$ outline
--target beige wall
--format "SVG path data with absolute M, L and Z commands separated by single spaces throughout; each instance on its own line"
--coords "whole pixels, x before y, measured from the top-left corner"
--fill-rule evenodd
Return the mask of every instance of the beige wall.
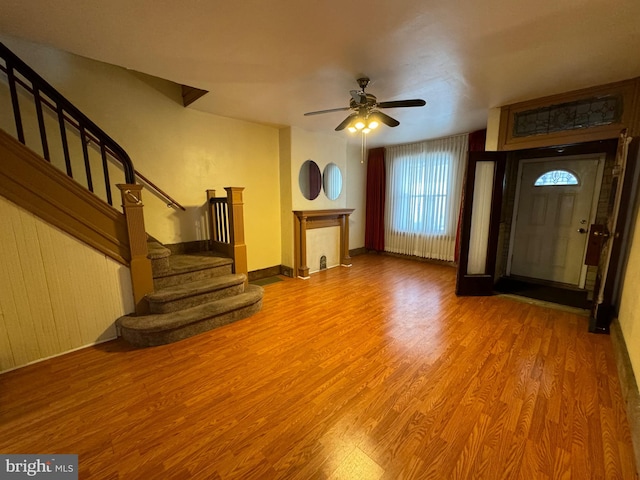
M 358 142 L 349 145 L 349 136 L 309 132 L 296 128 L 276 128 L 217 116 L 182 107 L 180 87 L 173 83 L 0 34 L 0 40 L 31 66 L 122 146 L 129 154 L 138 170 L 186 207 L 186 212 L 166 207 L 166 201 L 145 188 L 144 194 L 146 230 L 164 243 L 177 243 L 208 238 L 205 208 L 205 189 L 215 189 L 221 195 L 225 186 L 244 186 L 245 222 L 249 271 L 281 264 L 293 267 L 292 210 L 305 209 L 356 208 L 350 222 L 350 248 L 364 247 L 364 186 L 367 166 L 360 164 L 360 147 Z M 329 200 L 322 191 L 315 201 L 304 200 L 298 186 L 298 170 L 306 159 L 313 159 L 322 171 L 328 163 L 338 164 L 343 177 L 343 192 L 336 200 Z M 1 98 L 0 127 L 14 133 L 6 96 Z M 25 122 L 35 129 L 35 116 L 25 114 Z M 38 138 L 34 133 L 32 149 L 39 151 Z M 62 168 L 64 162 L 58 157 L 56 164 Z M 114 195 L 116 208 L 118 196 L 117 191 Z
M 248 250 L 248 266 L 250 271 L 281 264 L 279 133 L 276 128 L 221 117 L 182 107 L 180 87 L 173 83 L 9 37 L 0 36 L 3 42 L 121 145 L 131 157 L 137 169 L 187 208 L 186 212 L 168 208 L 165 203 L 147 190 L 144 194 L 146 230 L 165 244 L 207 239 L 207 227 L 204 207 L 207 189 L 215 189 L 222 195 L 226 186 L 243 186 L 245 207 L 245 238 Z
M 294 242 L 293 202 L 293 188 L 297 188 L 297 184 L 294 185 L 293 179 L 291 151 L 291 137 L 292 133 L 290 128 L 282 128 L 280 131 L 279 143 L 280 151 L 280 196 L 281 218 L 281 264 L 293 268 L 294 264 Z
M 115 319 L 134 310 L 128 269 L 5 199 L 0 196 L 0 216 L 3 220 L 0 232 L 0 317 L 0 372 L 78 348 L 116 338 Z
M 631 247 L 623 282 L 621 301 L 618 320 L 622 331 L 636 379 L 640 379 L 640 274 L 640 210 L 637 209 L 637 217 L 635 223 L 635 230 L 633 234 Z
M 206 189 L 215 189 L 222 195 L 224 186 L 244 186 L 245 224 L 249 271 L 283 264 L 293 267 L 293 209 L 356 208 L 350 223 L 351 249 L 364 246 L 364 184 L 367 166 L 360 164 L 360 148 L 349 146 L 347 136 L 312 133 L 297 129 L 271 127 L 217 116 L 182 107 L 180 87 L 172 83 L 0 34 L 2 41 L 121 145 L 131 157 L 136 168 L 187 208 L 186 213 L 166 207 L 165 201 L 145 188 L 144 194 L 146 231 L 165 243 L 177 243 L 208 238 L 205 210 Z M 0 371 L 116 337 L 114 322 L 119 316 L 134 311 L 128 270 L 0 197 L 0 217 L 7 223 L 0 236 L 0 265 Z M 303 198 L 297 185 L 299 167 L 309 157 L 323 169 L 331 161 L 339 166 L 343 177 L 343 192 L 332 202 L 323 193 L 313 203 Z M 15 135 L 8 96 L 0 93 L 0 127 Z M 25 125 L 33 150 L 42 152 L 35 129 L 35 113 L 23 111 Z M 58 154 L 53 163 L 63 169 L 63 158 Z M 55 130 L 55 118 L 51 118 L 50 127 Z M 80 144 L 71 147 L 80 152 Z

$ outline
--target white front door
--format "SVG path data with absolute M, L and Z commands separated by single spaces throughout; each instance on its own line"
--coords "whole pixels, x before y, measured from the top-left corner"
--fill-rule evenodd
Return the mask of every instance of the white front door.
M 588 158 L 572 159 L 539 159 L 521 161 L 511 240 L 509 274 L 563 283 L 583 287 L 586 270 L 583 264 L 589 226 L 594 222 L 603 164 L 602 158 L 592 156 Z

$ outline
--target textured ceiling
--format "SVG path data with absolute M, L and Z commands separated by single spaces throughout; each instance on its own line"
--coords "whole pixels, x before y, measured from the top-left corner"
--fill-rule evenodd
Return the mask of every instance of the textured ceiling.
M 384 110 L 402 123 L 396 128 L 383 127 L 368 136 L 369 146 L 405 143 L 471 131 L 485 126 L 489 107 L 599 84 L 640 76 L 640 0 L 463 0 L 459 2 L 435 0 L 306 1 L 296 0 L 243 0 L 239 1 L 201 0 L 56 0 L 0 0 L 0 32 L 50 45 L 63 50 L 210 91 L 192 106 L 214 114 L 280 126 L 289 125 L 330 134 L 349 112 L 304 117 L 303 112 L 347 106 L 358 77 L 366 74 L 372 81 L 367 90 L 381 101 L 417 98 L 426 99 L 427 107 Z M 349 136 L 346 130 L 335 135 Z

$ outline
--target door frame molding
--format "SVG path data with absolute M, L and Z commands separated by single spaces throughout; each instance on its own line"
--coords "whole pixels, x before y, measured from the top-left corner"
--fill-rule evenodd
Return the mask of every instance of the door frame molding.
M 509 236 L 509 245 L 507 261 L 505 272 L 508 277 L 511 273 L 511 269 L 513 258 L 513 252 L 515 241 L 515 230 L 517 226 L 518 209 L 520 202 L 520 195 L 522 179 L 522 171 L 525 164 L 530 163 L 538 163 L 558 161 L 586 160 L 591 159 L 597 160 L 597 169 L 595 183 L 591 203 L 590 215 L 588 221 L 588 225 L 594 224 L 597 216 L 597 210 L 602 184 L 606 155 L 604 152 L 599 153 L 585 154 L 550 157 L 544 157 L 521 159 L 518 160 L 518 171 L 511 225 Z M 586 253 L 586 238 L 585 241 L 585 251 L 583 252 L 581 270 L 578 284 L 578 288 L 584 288 L 586 281 L 588 266 L 584 265 L 584 256 Z
M 609 238 L 611 251 L 601 295 L 601 302 L 595 301 L 590 322 L 590 331 L 598 333 L 609 333 L 610 322 L 617 316 L 620 299 L 622 278 L 625 271 L 632 239 L 628 237 L 633 234 L 632 228 L 636 220 L 633 216 L 635 212 L 637 189 L 640 176 L 640 169 L 637 164 L 640 157 L 640 137 L 632 138 L 626 153 L 625 166 L 618 188 L 620 193 L 620 200 L 616 223 L 614 232 L 610 232 Z
M 493 291 L 498 242 L 500 220 L 506 160 L 506 152 L 468 152 L 462 203 L 460 237 L 457 274 L 456 279 L 455 294 L 461 296 L 484 296 L 491 295 Z M 471 237 L 471 227 L 475 181 L 476 165 L 480 162 L 495 162 L 493 177 L 491 206 L 498 206 L 491 209 L 489 224 L 487 251 L 484 274 L 468 274 L 468 260 Z

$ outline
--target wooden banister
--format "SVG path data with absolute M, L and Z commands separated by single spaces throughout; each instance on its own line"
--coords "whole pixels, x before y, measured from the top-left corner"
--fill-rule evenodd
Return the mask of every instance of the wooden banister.
M 227 197 L 215 197 L 215 190 L 207 190 L 207 202 L 209 209 L 211 248 L 233 259 L 233 265 L 234 273 L 243 274 L 247 277 L 244 284 L 248 283 L 248 275 L 247 252 L 244 234 L 243 193 L 245 187 L 225 187 Z
M 130 271 L 136 314 L 141 315 L 149 313 L 149 307 L 145 295 L 154 291 L 152 268 L 147 249 L 147 239 L 144 222 L 142 196 L 142 185 L 136 184 L 118 184 L 117 187 L 121 190 L 122 204 L 127 226 L 131 254 L 130 265 Z

